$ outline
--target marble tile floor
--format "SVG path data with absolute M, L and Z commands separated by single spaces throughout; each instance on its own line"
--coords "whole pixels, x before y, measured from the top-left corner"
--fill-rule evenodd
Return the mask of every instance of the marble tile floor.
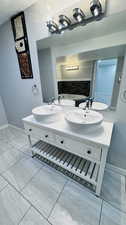
M 31 153 L 28 144 L 27 138 L 23 132 L 14 128 L 9 127 L 0 131 L 0 225 L 78 225 L 126 225 L 126 182 L 125 177 L 108 170 L 105 171 L 104 179 L 102 189 L 101 198 L 98 198 L 85 188 L 61 174 L 59 172 L 43 163 L 31 158 Z

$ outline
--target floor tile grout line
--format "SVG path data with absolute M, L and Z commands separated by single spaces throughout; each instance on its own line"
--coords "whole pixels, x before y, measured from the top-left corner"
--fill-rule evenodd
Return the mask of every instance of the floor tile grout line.
M 35 176 L 39 173 L 42 168 L 43 167 L 39 168 L 38 170 L 30 179 L 24 186 L 24 187 L 20 189 L 20 192 L 22 192 L 26 187 L 32 180 L 32 178 L 33 180 Z
M 44 169 L 42 168 L 46 166 L 41 164 L 40 168 L 38 170 L 30 179 L 26 184 L 20 191 L 21 193 L 23 191 L 28 184 L 29 183 L 33 180 L 31 179 L 35 179 L 34 178 L 40 171 L 40 170 Z M 29 158 L 32 159 L 32 157 Z M 37 161 L 36 160 L 36 162 L 37 162 Z
M 22 150 L 21 151 L 22 147 L 21 149 L 16 149 L 20 152 L 23 153 L 28 156 L 31 157 L 30 153 L 27 153 Z M 26 146 L 27 145 L 23 146 L 26 147 Z M 31 151 L 31 153 L 32 153 L 32 152 Z
M 48 217 L 47 217 L 40 212 L 27 198 L 27 197 L 24 196 L 20 191 L 16 189 L 14 185 L 11 184 L 11 183 L 1 175 L 1 178 L 2 176 L 4 180 L 5 179 L 7 182 L 8 183 L 6 186 L 7 188 L 8 184 L 12 187 L 12 188 L 16 190 L 23 198 L 24 199 L 30 204 L 28 205 L 30 205 L 43 217 L 46 221 L 52 225 L 50 221 L 48 220 L 51 215 L 53 210 L 55 206 L 53 208 L 51 211 L 51 212 Z M 126 214 L 126 212 L 121 211 L 121 210 L 114 206 L 109 202 L 108 202 L 105 200 L 100 198 L 102 201 L 107 203 L 113 207 L 114 208 L 121 212 L 124 212 L 122 213 Z M 65 184 L 66 186 L 69 181 L 70 180 L 68 180 L 67 180 L 64 185 L 65 188 Z M 61 194 L 61 192 L 59 197 L 55 203 L 56 206 L 56 202 L 57 203 L 59 198 L 60 198 Z M 3 191 L 5 189 L 4 187 Z
M 99 221 L 99 225 L 101 224 L 101 220 L 103 207 L 103 200 L 102 200 L 100 213 Z
M 40 159 L 34 158 L 37 162 L 44 164 L 43 165 L 41 169 L 45 168 L 52 169 L 50 170 L 56 173 L 62 177 L 63 179 L 64 177 L 67 181 L 71 181 L 68 179 L 72 179 L 70 178 L 69 177 L 65 175 L 61 172 L 52 167 L 45 162 L 38 160 Z
M 10 184 L 7 183 L 0 191 L 0 193 Z M 3 178 L 3 177 L 2 176 L 2 178 Z
M 119 208 L 118 208 L 115 206 L 110 202 L 100 196 L 99 198 L 104 201 L 110 205 L 114 208 L 120 211 L 121 212 L 125 213 L 126 215 L 126 212 L 122 210 Z M 17 189 L 14 185 L 15 188 L 17 190 L 20 192 L 22 192 L 24 189 L 28 184 L 34 177 L 37 173 L 38 172 L 43 168 L 47 166 L 45 165 L 47 164 L 41 166 L 41 167 L 36 173 L 29 181 L 21 190 L 19 190 Z M 26 160 L 23 158 L 22 158 L 17 161 L 5 171 L 1 173 L 0 174 L 3 178 L 4 179 L 5 179 L 4 174 L 5 173 L 12 167 L 20 161 L 22 160 Z M 77 183 L 71 179 L 67 181 L 72 182 Z M 8 183 L 10 183 L 11 186 L 12 185 L 13 186 L 13 184 L 11 184 L 9 181 L 10 180 L 6 179 Z M 84 189 L 90 193 L 93 193 L 91 192 L 87 189 L 86 188 Z M 28 160 L 30 159 L 28 158 L 26 159 Z
M 94 194 L 95 193 L 89 190 L 89 189 L 84 186 L 84 190 L 91 194 L 93 194 L 93 195 L 98 198 L 104 202 L 105 202 L 115 209 L 118 210 L 118 211 L 123 213 L 126 214 L 126 211 L 121 210 L 121 208 L 118 208 L 115 206 L 110 202 L 103 198 L 102 196 L 98 197 L 95 195 Z M 70 178 L 72 180 L 68 181 L 70 180 L 67 181 L 75 184 L 78 184 L 78 183 Z M 81 188 L 81 186 L 79 183 L 79 187 Z
M 9 167 L 4 171 L 0 172 L 1 177 L 2 175 L 3 174 L 9 170 L 10 168 L 11 170 L 11 166 L 12 167 L 18 163 L 20 161 L 24 159 L 22 156 L 21 158 L 17 160 L 14 164 Z M 10 151 L 9 149 L 8 151 Z
M 30 179 L 26 184 L 24 187 L 19 190 L 17 187 L 16 189 L 15 185 L 12 184 L 9 180 L 10 179 L 7 179 L 4 175 L 4 173 L 6 173 L 9 169 L 10 171 L 10 168 L 14 166 L 16 163 L 8 169 L 7 170 L 1 174 L 0 175 L 0 176 L 8 182 L 8 184 L 12 185 L 14 188 L 15 186 L 15 188 L 17 191 L 21 193 L 23 190 L 28 184 L 36 175 L 36 174 L 40 172 L 40 171 L 44 166 L 43 165 L 39 168 L 38 169 L 38 170 Z M 23 158 L 19 161 L 24 160 L 29 160 L 29 158 L 25 159 Z M 31 157 L 30 159 L 32 159 Z
M 19 190 L 12 184 L 10 182 L 7 178 L 4 177 L 4 173 L 6 172 L 13 166 L 17 163 L 22 160 L 24 160 L 24 158 L 22 158 L 20 159 L 11 166 L 5 171 L 1 173 L 0 174 L 1 178 L 2 176 L 4 180 L 5 179 L 7 182 L 8 183 L 13 187 L 16 189 L 14 190 L 17 190 L 20 194 L 20 190 Z M 115 206 L 110 202 L 106 200 L 100 196 L 100 199 L 104 201 L 110 205 L 114 208 L 120 211 L 120 212 L 124 212 L 122 213 L 126 214 L 126 212 L 122 210 L 119 208 L 118 208 Z M 38 171 L 38 172 L 47 165 L 45 164 L 46 165 L 42 165 L 42 166 Z M 26 186 L 25 184 L 25 187 L 24 186 L 21 190 L 22 192 L 24 188 L 28 185 L 28 182 Z M 34 176 L 28 181 L 30 182 L 33 178 Z M 75 182 L 71 180 L 70 180 L 70 182 Z M 91 192 L 87 190 L 90 194 Z
M 106 202 L 114 208 L 122 212 L 123 211 L 118 208 L 114 206 L 109 202 L 100 197 L 100 199 L 103 199 L 101 200 Z M 17 149 L 17 150 L 21 151 L 18 149 Z M 22 153 L 26 154 L 23 152 L 22 152 Z M 18 160 L 19 161 L 22 159 Z M 4 176 L 3 178 L 5 179 Z M 10 185 L 12 186 L 11 183 Z M 14 147 L 14 146 L 13 145 L 13 147 Z M 71 180 L 71 182 L 72 182 L 72 181 Z M 7 186 L 7 185 L 6 184 L 6 186 Z M 17 190 L 16 189 L 16 191 L 17 191 Z M 24 196 L 23 195 L 23 197 L 24 197 Z M 27 199 L 26 198 L 26 200 L 27 200 Z M 30 204 L 31 204 L 31 203 L 30 202 Z M 124 213 L 125 213 L 125 212 L 124 211 Z M 41 213 L 40 212 L 40 214 L 41 214 Z
M 62 187 L 61 191 L 58 196 L 54 204 L 53 205 L 51 210 L 47 218 L 47 220 L 48 220 L 52 213 L 55 207 L 63 192 L 66 185 L 67 185 L 68 181 L 69 180 L 66 180 L 64 186 L 63 184 L 63 189 Z
M 112 204 L 112 203 L 108 201 L 103 198 L 100 200 L 102 200 L 113 208 L 117 210 L 122 213 L 126 214 L 126 211 L 124 211 L 119 208 L 118 208 Z
M 26 196 L 22 194 L 23 193 L 19 191 L 14 185 L 9 182 L 11 181 L 9 181 L 5 178 L 2 176 L 8 183 L 16 192 L 18 192 L 19 195 L 31 206 L 43 217 L 46 221 L 48 221 L 46 216 L 41 213 L 41 211 L 40 211 L 31 203 L 29 199 L 28 200 Z M 6 188 L 8 186 L 7 184 Z
M 10 146 L 15 148 L 16 147 L 17 149 L 18 150 L 24 147 L 26 144 L 24 144 L 20 147 L 16 146 L 13 144 L 10 142 L 11 143 L 7 142 L 11 145 Z M 14 140 L 13 138 L 12 141 Z
M 26 199 L 28 198 L 26 197 L 21 193 L 20 194 L 33 208 L 47 221 L 48 221 L 46 216 L 44 214 L 43 215 L 41 211 L 38 211 L 40 210 L 36 208 L 36 206 L 31 203 L 30 200 Z
M 101 197 L 96 196 L 95 193 L 96 192 L 94 192 L 90 189 L 88 187 L 84 186 L 76 181 L 77 180 L 73 180 L 73 179 L 69 177 L 70 180 L 67 180 L 71 183 L 75 183 L 74 184 L 78 185 L 78 187 L 86 191 L 91 194 L 92 194 L 96 197 L 101 199 Z
M 20 224 L 24 218 L 30 210 L 31 208 L 31 204 L 28 209 L 28 211 L 27 209 L 25 213 L 19 221 L 17 225 L 21 225 Z

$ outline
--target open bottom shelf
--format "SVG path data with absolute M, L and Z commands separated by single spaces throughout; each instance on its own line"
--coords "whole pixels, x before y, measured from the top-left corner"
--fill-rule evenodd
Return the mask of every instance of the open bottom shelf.
M 38 155 L 47 160 L 70 172 L 71 174 L 75 175 L 80 178 L 83 179 L 93 185 L 96 186 L 99 169 L 99 165 L 95 163 L 80 157 L 76 155 L 51 145 L 42 141 L 38 141 L 32 148 L 32 151 L 34 155 Z

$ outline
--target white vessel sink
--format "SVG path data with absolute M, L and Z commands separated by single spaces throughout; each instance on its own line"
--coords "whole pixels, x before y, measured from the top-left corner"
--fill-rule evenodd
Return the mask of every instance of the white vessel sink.
M 103 111 L 107 110 L 109 106 L 106 104 L 99 102 L 93 102 L 92 105 L 91 109 L 94 110 L 99 111 Z M 86 103 L 84 103 L 86 102 L 82 103 L 78 106 L 81 108 L 85 108 L 86 107 Z
M 88 112 L 85 111 L 81 109 L 75 109 L 77 110 L 70 111 L 65 113 L 65 119 L 70 123 L 76 125 L 95 125 L 100 124 L 103 120 L 103 115 L 97 112 L 91 110 Z
M 52 116 L 56 115 L 62 111 L 60 110 L 62 110 L 60 106 L 52 105 L 42 105 L 44 106 L 37 107 L 32 110 L 32 114 L 34 115 L 35 119 L 40 121 L 41 120 L 46 118 L 50 118 Z
M 60 103 L 57 101 L 59 100 L 55 100 L 55 104 L 61 104 L 59 105 L 66 106 L 75 106 L 75 101 L 70 99 L 62 99 L 61 98 Z

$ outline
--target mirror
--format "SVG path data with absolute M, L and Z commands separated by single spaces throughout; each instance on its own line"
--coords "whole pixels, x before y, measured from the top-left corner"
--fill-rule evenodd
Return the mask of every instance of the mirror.
M 85 102 L 88 98 L 92 98 L 93 100 L 97 102 L 101 102 L 107 104 L 108 106 L 115 107 L 116 105 L 115 92 L 117 96 L 118 95 L 119 85 L 120 74 L 118 72 L 118 68 L 123 59 L 116 58 L 96 59 L 91 60 L 85 58 L 84 54 L 81 54 L 83 53 L 73 56 L 62 57 L 58 57 L 56 61 L 56 76 L 58 88 L 58 95 L 60 95 L 62 99 L 67 99 L 74 100 L 77 107 L 80 103 Z M 116 83 L 117 79 L 118 81 L 116 85 Z
M 57 46 L 58 41 L 55 40 L 55 47 L 50 37 L 49 39 L 42 40 L 42 46 L 40 40 L 38 43 L 38 54 L 40 70 L 40 76 L 43 95 L 44 102 L 48 102 L 51 97 L 55 97 L 56 100 L 55 103 L 59 103 L 59 97 L 61 98 L 64 105 L 78 106 L 82 103 L 90 99 L 96 102 L 100 102 L 106 104 L 111 110 L 115 110 L 117 104 L 122 74 L 123 64 L 124 60 L 125 46 L 123 45 L 98 49 L 90 51 L 81 51 L 76 54 L 71 54 L 73 53 L 72 48 L 67 49 L 67 45 L 61 52 L 61 38 Z M 67 53 L 65 56 L 65 50 Z

